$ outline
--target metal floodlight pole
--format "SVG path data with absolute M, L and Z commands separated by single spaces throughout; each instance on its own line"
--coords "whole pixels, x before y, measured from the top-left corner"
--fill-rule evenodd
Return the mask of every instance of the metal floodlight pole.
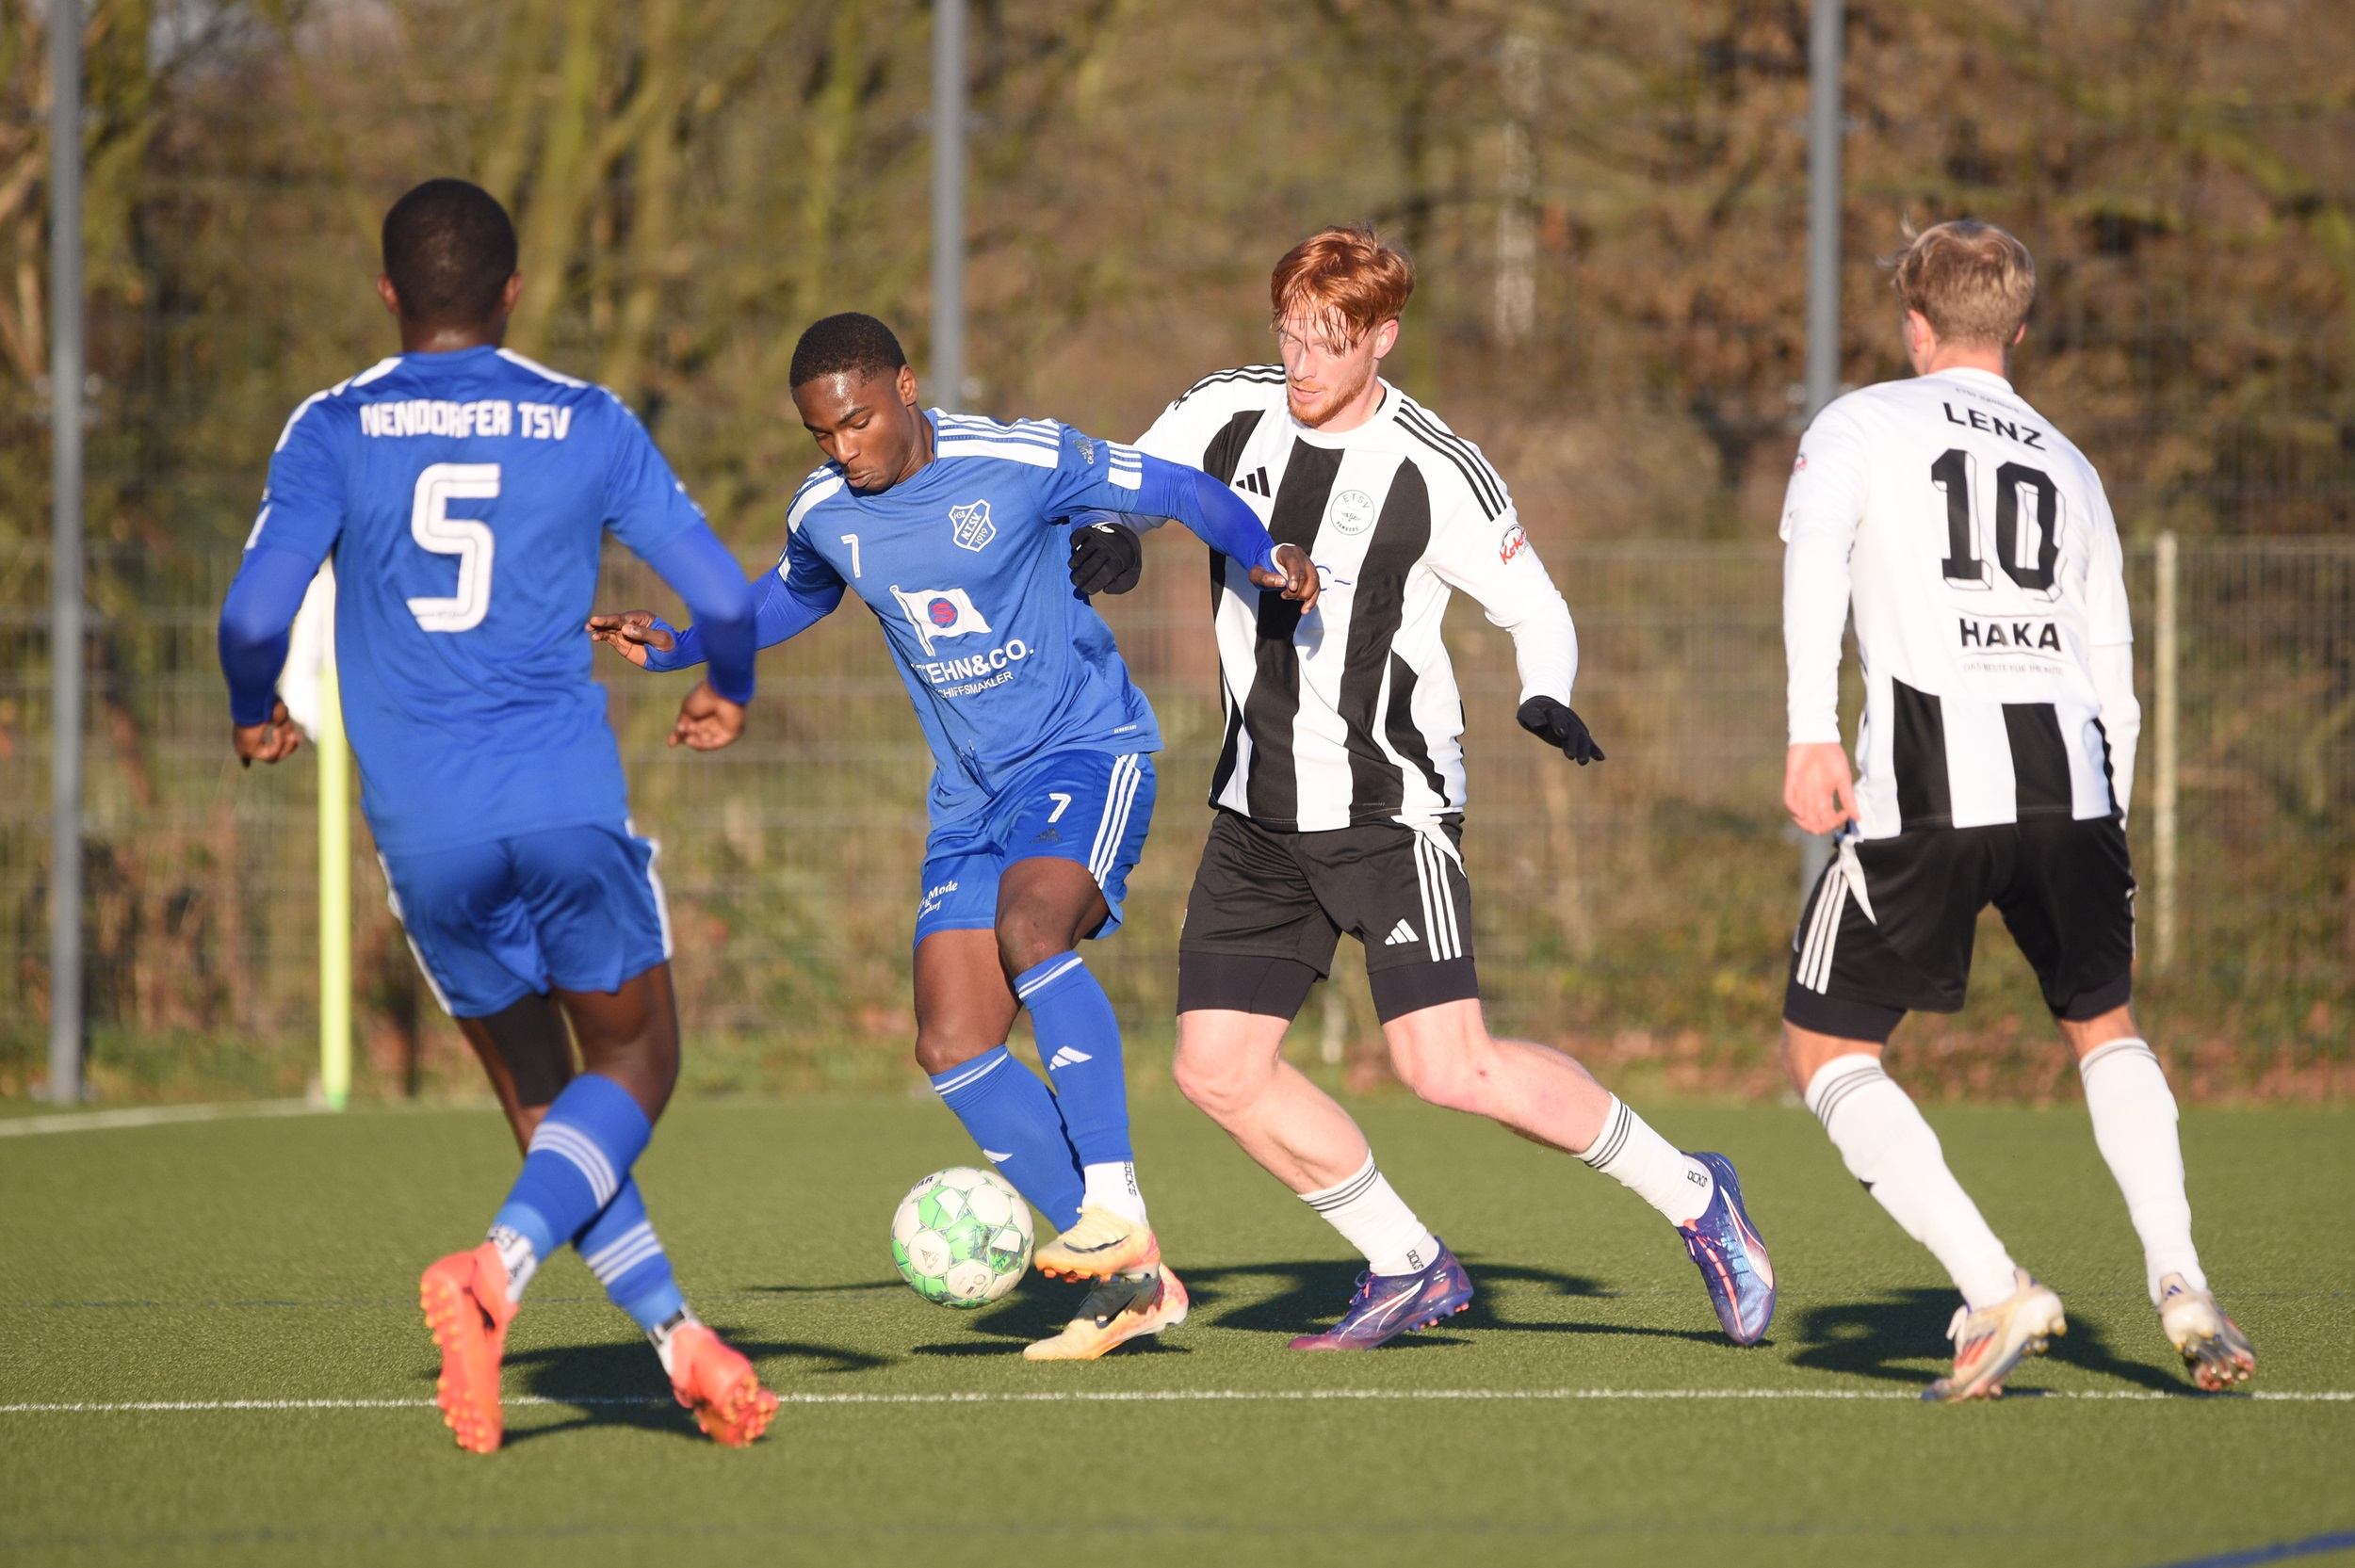
M 933 67 L 933 178 L 932 200 L 933 249 L 933 396 L 938 406 L 953 412 L 962 406 L 965 370 L 965 206 L 966 93 L 966 0 L 934 0 Z
M 81 0 L 51 0 L 50 222 L 52 238 L 50 421 L 53 447 L 53 527 L 51 634 L 53 729 L 49 1098 L 67 1104 L 81 1099 L 84 1021 L 82 984 L 82 725 L 84 696 L 83 424 L 85 364 L 82 232 Z
M 1809 220 L 1805 412 L 1810 421 L 1839 394 L 1839 343 L 1841 323 L 1843 72 L 1844 0 L 1813 0 L 1810 46 L 1811 89 L 1809 127 Z M 1831 834 L 1804 836 L 1801 844 L 1800 881 L 1802 900 L 1812 888 L 1833 853 Z

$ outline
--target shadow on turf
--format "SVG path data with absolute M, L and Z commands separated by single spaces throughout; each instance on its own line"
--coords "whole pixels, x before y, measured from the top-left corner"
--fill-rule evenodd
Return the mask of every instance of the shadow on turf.
M 670 1387 L 644 1346 L 627 1343 L 558 1347 L 510 1354 L 505 1365 L 521 1372 L 524 1394 L 561 1403 L 576 1399 L 644 1400 L 648 1402 L 582 1404 L 571 1417 L 545 1425 L 508 1431 L 506 1446 L 586 1428 L 623 1427 L 674 1432 L 692 1430 L 691 1418 L 672 1399 Z M 767 1368 L 787 1358 L 818 1371 L 846 1373 L 870 1370 L 889 1365 L 885 1358 L 824 1345 L 729 1336 L 729 1343 Z
M 1295 1260 L 1183 1270 L 1196 1319 L 1227 1330 L 1291 1336 L 1322 1329 L 1339 1317 L 1353 1294 L 1360 1265 L 1350 1262 Z M 1077 1289 L 1031 1285 L 1015 1297 L 972 1321 L 973 1331 L 983 1338 L 913 1348 L 916 1354 L 950 1357 L 1017 1354 L 1020 1345 L 1059 1332 L 1079 1299 Z M 1722 1336 L 1710 1333 L 1586 1323 L 1519 1323 L 1496 1316 L 1493 1296 L 1480 1294 L 1467 1313 L 1448 1320 L 1444 1329 L 1541 1333 L 1655 1335 L 1713 1344 Z M 1535 1285 L 1560 1297 L 1597 1297 L 1609 1294 L 1594 1278 L 1520 1266 L 1482 1264 L 1475 1267 L 1475 1283 Z M 1437 1348 L 1466 1343 L 1444 1333 L 1427 1333 L 1392 1342 L 1398 1349 Z M 1221 1301 L 1262 1281 L 1276 1284 L 1271 1294 L 1251 1290 L 1247 1299 L 1220 1312 Z M 1183 1353 L 1184 1346 L 1155 1341 L 1134 1346 L 1139 1352 Z
M 1957 1302 L 1952 1291 L 1920 1288 L 1890 1293 L 1876 1301 L 1833 1303 L 1810 1308 L 1798 1320 L 1799 1350 L 1791 1357 L 1794 1366 L 1924 1387 L 1944 1372 L 1946 1331 Z M 2191 1391 L 2170 1371 L 2117 1356 L 2098 1324 L 2075 1317 L 2065 1336 L 2053 1341 L 2046 1358 L 2096 1375 L 2113 1378 L 2153 1391 L 2189 1395 Z M 1928 1370 L 1917 1364 L 1926 1359 L 1938 1365 Z

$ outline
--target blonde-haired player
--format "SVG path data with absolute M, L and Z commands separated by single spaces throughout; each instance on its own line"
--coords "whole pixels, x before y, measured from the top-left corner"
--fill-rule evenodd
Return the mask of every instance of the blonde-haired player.
M 2120 538 L 2093 466 L 2006 379 L 2008 353 L 2022 338 L 2037 283 L 2029 251 L 2003 229 L 1965 219 L 1925 230 L 1893 261 L 1912 379 L 1865 388 L 1828 404 L 1804 435 L 1783 512 L 1790 736 L 1784 801 L 1802 830 L 1839 832 L 1838 850 L 1802 913 L 1786 994 L 1782 1048 L 1786 1068 L 1856 1177 L 1949 1271 L 1965 1300 L 1952 1325 L 1956 1366 L 1927 1395 L 1947 1401 L 1996 1396 L 2018 1362 L 2067 1329 L 2058 1296 L 2018 1267 L 1945 1165 L 1936 1134 L 1879 1064 L 1884 1044 L 1906 1010 L 1957 1011 L 1963 1004 L 1978 913 L 1991 902 L 2003 915 L 2078 1062 L 2098 1145 L 2119 1184 L 2145 1250 L 2148 1286 L 2164 1329 L 2204 1389 L 2230 1387 L 2254 1371 L 2250 1345 L 2208 1292 L 2193 1243 L 2172 1093 L 2130 1010 L 2134 886 L 2123 827 L 2138 727 Z M 1851 604 L 1867 689 L 1853 777 L 1837 721 L 1839 666 Z

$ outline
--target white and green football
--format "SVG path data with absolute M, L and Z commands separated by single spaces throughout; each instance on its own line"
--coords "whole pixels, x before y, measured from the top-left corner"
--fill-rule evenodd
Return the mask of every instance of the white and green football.
M 919 1181 L 901 1202 L 892 1224 L 892 1255 L 901 1274 L 918 1292 L 935 1303 L 965 1309 L 977 1308 L 1004 1297 L 1019 1281 L 1030 1264 L 1035 1234 L 1029 1205 L 1003 1178 L 992 1172 L 961 1167 L 940 1171 Z

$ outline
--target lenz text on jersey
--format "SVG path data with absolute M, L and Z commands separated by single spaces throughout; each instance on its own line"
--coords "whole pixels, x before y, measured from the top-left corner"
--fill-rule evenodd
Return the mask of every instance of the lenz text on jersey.
M 2039 451 L 2051 450 L 2042 445 L 2043 432 L 2028 425 L 1986 414 L 1975 409 L 1968 410 L 1958 415 L 1951 403 L 1941 403 L 1946 418 L 1951 423 L 2000 435 Z
M 504 437 L 520 433 L 524 439 L 566 440 L 573 412 L 572 407 L 493 399 L 464 402 L 420 398 L 361 405 L 358 411 L 363 432 L 371 437 Z

